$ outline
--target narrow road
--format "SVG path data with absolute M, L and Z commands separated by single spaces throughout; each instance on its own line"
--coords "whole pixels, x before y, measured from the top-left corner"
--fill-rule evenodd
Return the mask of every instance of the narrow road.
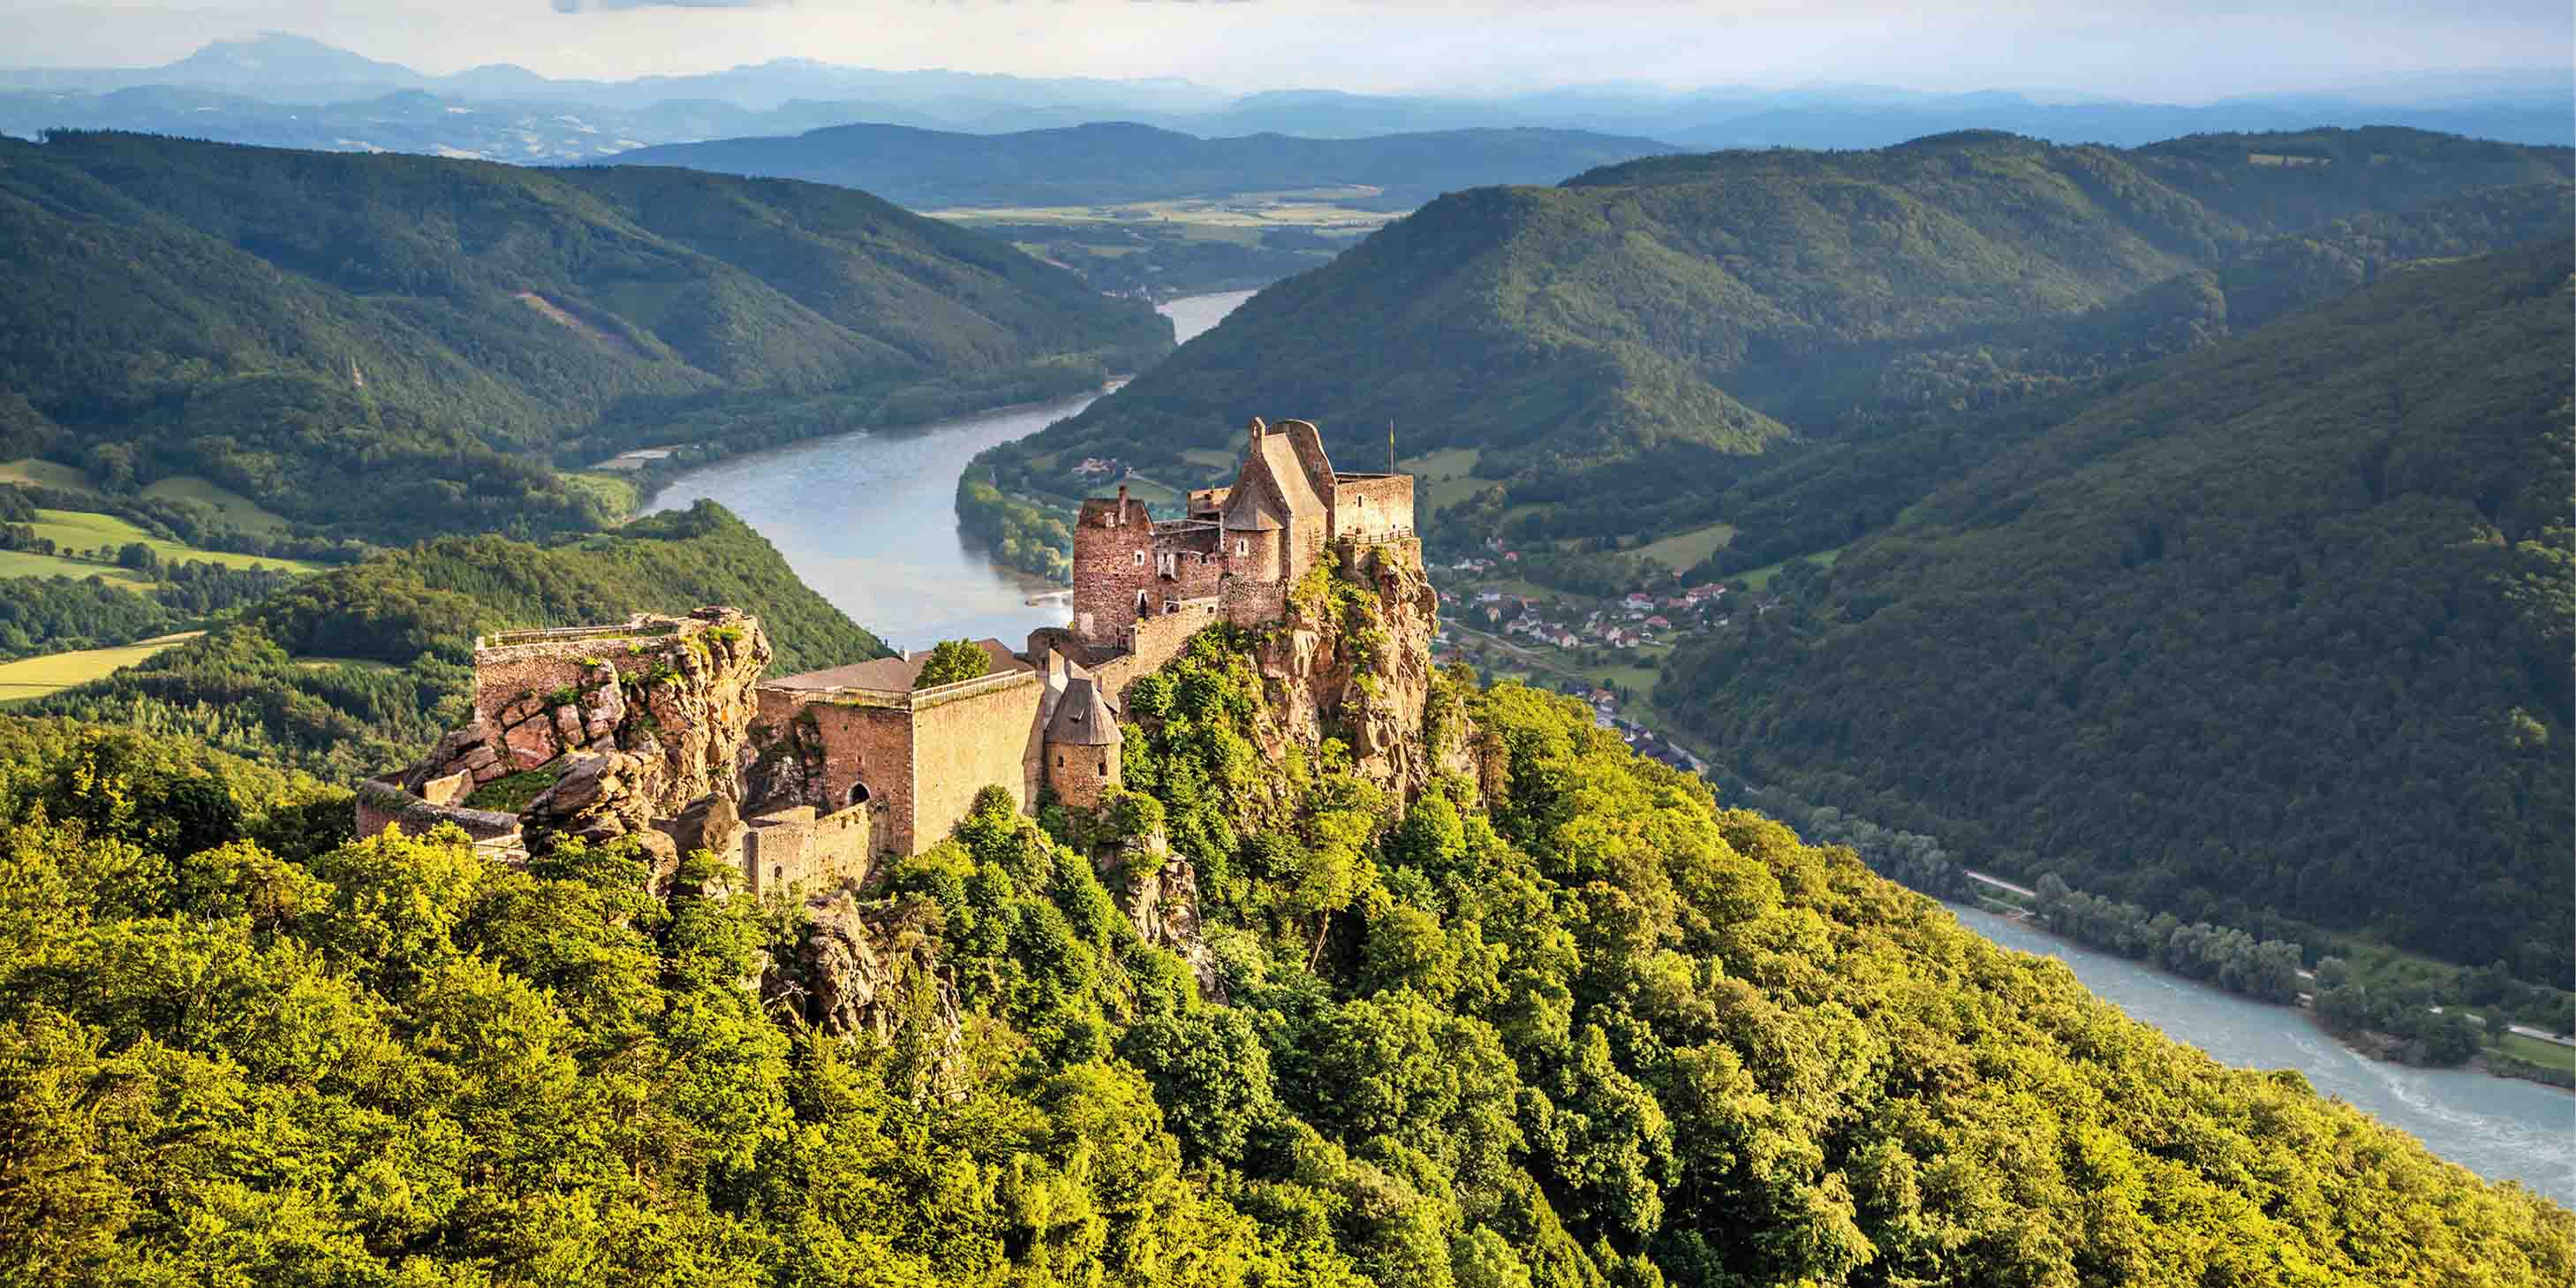
M 2038 895 L 2035 889 L 2010 882 L 1976 871 L 1962 868 L 1961 873 L 1971 880 L 2011 892 L 2027 899 L 2036 899 Z

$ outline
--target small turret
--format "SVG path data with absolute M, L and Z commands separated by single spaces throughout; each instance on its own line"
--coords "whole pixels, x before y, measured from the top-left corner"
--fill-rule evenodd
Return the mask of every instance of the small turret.
M 1046 779 L 1061 801 L 1085 809 L 1096 807 L 1105 794 L 1119 788 L 1119 757 L 1121 738 L 1117 717 L 1091 677 L 1078 676 L 1070 681 L 1046 723 L 1042 741 Z

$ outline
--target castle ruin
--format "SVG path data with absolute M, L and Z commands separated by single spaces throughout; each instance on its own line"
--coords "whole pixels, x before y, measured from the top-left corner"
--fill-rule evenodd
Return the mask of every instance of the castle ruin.
M 1254 418 L 1234 483 L 1188 493 L 1185 517 L 1157 522 L 1127 490 L 1083 502 L 1075 531 L 1071 625 L 1035 630 L 1019 651 L 985 638 L 985 675 L 916 689 L 928 651 L 772 679 L 761 676 L 771 650 L 757 620 L 729 608 L 705 608 L 685 618 L 644 615 L 620 625 L 506 633 L 476 641 L 474 721 L 443 739 L 421 765 L 362 785 L 357 804 L 360 834 L 454 823 L 496 858 L 522 861 L 544 837 L 637 838 L 671 868 L 681 853 L 708 848 L 739 872 L 738 887 L 752 892 L 862 882 L 878 856 L 912 854 L 945 838 L 987 785 L 1000 785 L 1029 811 L 1046 791 L 1068 805 L 1090 809 L 1120 787 L 1120 714 L 1127 685 L 1171 661 L 1202 628 L 1221 623 L 1252 629 L 1283 619 L 1293 587 L 1335 553 L 1352 566 L 1365 553 L 1419 570 L 1410 475 L 1335 472 L 1313 424 L 1293 419 L 1272 427 Z

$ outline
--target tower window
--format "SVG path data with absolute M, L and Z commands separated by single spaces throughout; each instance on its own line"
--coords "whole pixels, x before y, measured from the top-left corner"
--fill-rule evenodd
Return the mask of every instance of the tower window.
M 1237 556 L 1248 556 L 1249 543 L 1247 538 L 1237 538 L 1235 552 Z
M 1145 566 L 1147 559 L 1147 554 L 1144 550 L 1139 550 L 1134 553 L 1135 565 L 1139 567 Z

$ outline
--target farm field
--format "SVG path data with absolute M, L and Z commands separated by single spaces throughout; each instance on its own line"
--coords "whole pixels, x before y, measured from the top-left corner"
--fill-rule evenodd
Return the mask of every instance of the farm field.
M 1426 521 L 1440 510 L 1465 500 L 1481 487 L 1490 485 L 1491 481 L 1472 478 L 1472 472 L 1481 457 L 1481 448 L 1450 448 L 1404 459 L 1399 464 L 1400 468 L 1416 476 L 1417 523 Z
M 2489 1043 L 2495 1048 L 2512 1057 L 2534 1064 L 2576 1072 L 2576 1048 L 2509 1032 Z
M 1732 579 L 1741 581 L 1750 589 L 1758 590 L 1765 589 L 1770 581 L 1781 569 L 1787 561 L 1783 561 L 1747 571 Z M 1838 559 L 1842 548 L 1838 547 L 1833 549 L 1799 557 L 1815 562 L 1824 567 L 1832 567 Z
M 149 578 L 133 571 L 30 552 L 0 551 L 0 579 L 62 577 L 81 579 L 96 576 L 110 583 L 136 591 L 150 590 L 156 583 Z
M 267 567 L 302 573 L 314 572 L 318 565 L 291 559 L 201 550 L 183 543 L 151 537 L 131 522 L 102 513 L 38 508 L 38 521 L 30 525 L 36 536 L 53 540 L 58 548 L 91 549 L 103 546 L 119 547 L 139 540 L 166 561 L 179 562 L 194 560 L 238 568 Z M 96 565 L 73 564 L 83 571 L 69 575 L 83 575 L 100 570 Z
M 29 457 L 0 463 L 0 483 L 17 483 L 83 493 L 94 493 L 96 489 L 81 470 L 55 462 Z
M 120 668 L 137 663 L 203 633 L 185 632 L 121 646 L 59 653 L 0 664 L 0 701 L 16 701 L 43 697 L 78 684 L 105 677 Z
M 1640 547 L 1638 553 L 1662 563 L 1677 574 L 1697 565 L 1731 542 L 1735 530 L 1731 525 L 1721 522 L 1679 533 Z
M 287 520 L 265 509 L 250 499 L 203 478 L 192 476 L 176 476 L 152 483 L 142 490 L 147 497 L 198 502 L 218 511 L 232 524 L 246 531 L 269 533 L 282 532 L 290 526 Z
M 1238 193 L 1214 198 L 1190 198 L 1108 205 L 1038 207 L 964 207 L 927 211 L 928 216 L 962 223 L 1177 224 L 1218 239 L 1236 240 L 1243 234 L 1280 226 L 1304 227 L 1322 233 L 1369 233 L 1401 216 L 1401 212 L 1374 211 L 1339 205 L 1341 201 L 1374 197 L 1382 190 L 1357 184 L 1347 188 Z

